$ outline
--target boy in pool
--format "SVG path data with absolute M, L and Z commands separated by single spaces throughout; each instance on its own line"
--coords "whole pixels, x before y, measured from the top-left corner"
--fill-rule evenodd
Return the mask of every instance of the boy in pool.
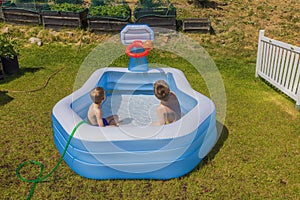
M 159 122 L 155 124 L 160 125 L 169 124 L 178 120 L 181 118 L 181 111 L 178 99 L 174 92 L 170 90 L 169 85 L 163 80 L 159 80 L 154 83 L 154 93 L 157 98 L 161 101 L 159 106 L 157 107 L 157 111 Z
M 117 115 L 113 115 L 103 119 L 101 107 L 103 102 L 105 99 L 106 98 L 104 90 L 102 87 L 96 87 L 90 92 L 90 96 L 93 102 L 90 106 L 88 112 L 87 116 L 88 120 L 91 125 L 97 125 L 101 127 L 110 126 L 118 126 L 118 117 Z

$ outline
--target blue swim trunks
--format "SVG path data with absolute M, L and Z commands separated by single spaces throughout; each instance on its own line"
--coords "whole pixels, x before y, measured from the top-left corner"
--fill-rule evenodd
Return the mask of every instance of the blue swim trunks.
M 109 124 L 105 118 L 102 118 L 104 127 L 108 125 L 109 125 Z

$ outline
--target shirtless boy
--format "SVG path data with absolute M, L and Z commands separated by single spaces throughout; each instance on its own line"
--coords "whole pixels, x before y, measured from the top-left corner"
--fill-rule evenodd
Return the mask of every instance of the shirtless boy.
M 105 94 L 104 89 L 101 87 L 96 87 L 91 91 L 90 96 L 93 102 L 90 106 L 88 111 L 88 115 L 87 115 L 89 123 L 92 125 L 97 125 L 101 127 L 110 126 L 118 126 L 118 116 L 116 115 L 114 115 L 104 118 L 103 119 L 101 107 L 106 97 Z
M 161 101 L 159 106 L 157 108 L 157 112 L 159 121 L 156 125 L 162 125 L 169 124 L 178 120 L 181 118 L 181 111 L 178 99 L 174 92 L 170 90 L 169 85 L 163 80 L 159 80 L 154 83 L 154 93 L 157 98 Z

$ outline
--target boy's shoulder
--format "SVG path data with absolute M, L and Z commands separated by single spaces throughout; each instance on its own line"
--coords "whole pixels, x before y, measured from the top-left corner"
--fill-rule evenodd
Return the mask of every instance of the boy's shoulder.
M 175 96 L 176 96 L 175 92 L 174 91 L 170 91 L 170 95 Z
M 163 111 L 164 110 L 166 106 L 161 104 L 160 103 L 157 107 L 157 111 Z

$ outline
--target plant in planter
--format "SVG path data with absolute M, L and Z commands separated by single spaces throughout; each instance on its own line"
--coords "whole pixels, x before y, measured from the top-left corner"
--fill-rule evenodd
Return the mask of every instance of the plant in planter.
M 138 7 L 142 7 L 147 8 L 145 7 L 150 8 L 155 7 L 159 7 L 164 6 L 162 5 L 166 3 L 161 0 L 139 0 Z
M 85 8 L 84 6 L 80 4 L 65 3 L 61 3 L 59 4 L 51 4 L 50 6 L 50 10 L 54 11 L 71 12 L 80 12 L 86 9 Z
M 77 13 L 87 9 L 83 6 L 83 1 L 81 0 L 54 0 L 48 3 L 48 6 L 49 4 L 48 10 L 55 11 L 68 12 L 72 12 Z
M 92 0 L 91 5 L 89 9 L 88 20 L 89 28 L 93 31 L 95 32 L 100 31 L 100 32 L 105 31 L 105 32 L 110 31 L 120 31 L 129 21 L 131 17 L 131 10 L 128 4 L 123 2 L 124 1 L 116 0 Z
M 0 34 L 0 56 L 2 63 L 4 73 L 8 74 L 12 74 L 18 72 L 19 70 L 18 57 L 17 59 L 18 53 L 18 52 L 15 48 L 15 42 L 6 36 L 7 35 L 2 34 L 1 36 Z
M 94 17 L 95 16 L 105 17 L 109 17 L 125 19 L 129 17 L 130 17 L 130 12 L 131 14 L 130 7 L 129 8 L 128 4 L 119 4 L 121 5 L 117 5 L 109 6 L 111 5 L 95 6 L 90 8 L 89 15 Z
M 176 15 L 175 7 L 173 5 L 169 0 L 139 0 L 138 5 L 135 10 L 135 12 L 141 12 L 140 14 L 148 15 L 167 16 Z
M 148 24 L 149 26 L 158 27 L 169 29 L 176 30 L 176 9 L 173 5 L 169 0 L 139 0 L 138 5 L 134 10 L 134 22 L 137 23 Z

